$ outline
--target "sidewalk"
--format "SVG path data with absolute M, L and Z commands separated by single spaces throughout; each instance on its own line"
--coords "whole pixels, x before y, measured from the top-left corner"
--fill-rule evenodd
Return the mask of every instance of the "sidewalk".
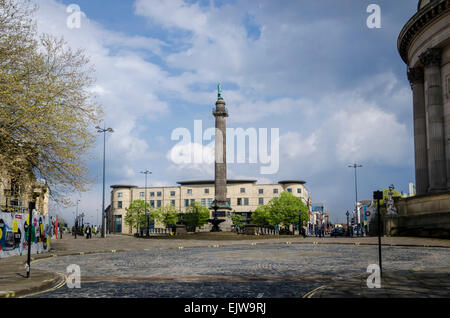
M 322 286 L 306 294 L 303 298 L 447 298 L 450 293 L 450 267 L 438 268 L 424 272 L 420 270 L 401 271 L 384 273 L 381 279 L 381 288 L 369 288 L 367 285 L 367 279 L 369 273 L 364 277 L 356 277 L 349 280 L 337 282 L 328 285 Z
M 124 251 L 159 249 L 175 249 L 182 248 L 251 245 L 280 244 L 339 244 L 362 245 L 377 245 L 379 239 L 375 237 L 353 238 L 327 238 L 288 236 L 270 238 L 258 236 L 252 237 L 240 237 L 236 240 L 214 240 L 215 234 L 210 235 L 188 237 L 192 239 L 180 239 L 176 237 L 164 238 L 139 239 L 125 235 L 108 235 L 106 239 L 96 238 L 88 240 L 82 237 L 75 239 L 70 234 L 64 235 L 62 240 L 52 240 L 50 253 L 32 255 L 32 260 L 69 255 L 79 255 L 95 253 L 114 253 Z M 17 297 L 45 290 L 60 283 L 64 279 L 54 273 L 34 270 L 31 263 L 31 275 L 30 279 L 25 278 L 26 273 L 25 269 L 26 255 L 0 259 L 0 297 Z M 450 249 L 450 240 L 398 237 L 383 237 L 382 241 L 383 245 L 388 246 L 446 247 Z M 342 297 L 335 296 L 331 293 L 340 290 L 339 295 L 344 295 L 347 289 L 353 289 L 358 285 L 363 292 L 380 292 L 371 290 L 366 291 L 365 281 L 360 280 L 344 283 L 332 290 L 324 289 L 313 297 Z M 400 284 L 401 280 L 392 278 L 392 286 Z
M 33 267 L 31 266 L 30 278 L 26 279 L 26 272 L 25 265 L 27 258 L 26 256 L 16 256 L 1 260 L 0 271 L 0 298 L 20 297 L 47 289 L 59 283 L 64 279 L 55 273 L 37 270 L 33 270 Z M 47 254 L 41 254 L 39 255 L 33 255 L 33 259 L 51 256 Z

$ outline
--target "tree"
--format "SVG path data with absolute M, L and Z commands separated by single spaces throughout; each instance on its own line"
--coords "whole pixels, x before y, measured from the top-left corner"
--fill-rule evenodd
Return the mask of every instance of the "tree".
M 275 198 L 270 201 L 268 205 L 270 212 L 272 222 L 280 225 L 286 227 L 294 223 L 298 223 L 299 217 L 299 213 L 301 210 L 301 215 L 300 217 L 303 222 L 308 219 L 308 211 L 307 207 L 303 202 L 301 198 L 295 197 L 292 193 L 286 192 L 282 192 L 279 198 Z
M 241 227 L 243 226 L 243 222 L 247 220 L 241 215 L 236 213 L 232 213 L 232 220 L 233 224 L 239 227 Z
M 292 193 L 286 192 L 282 192 L 279 198 L 274 198 L 266 205 L 259 206 L 252 215 L 252 222 L 257 225 L 264 226 L 275 226 L 280 225 L 284 227 L 287 227 L 292 224 L 297 224 L 299 221 L 299 212 L 301 212 L 300 219 L 302 226 L 308 219 L 308 208 L 301 198 L 295 197 Z
M 252 220 L 252 223 L 259 226 L 274 226 L 277 224 L 273 224 L 273 222 L 271 218 L 271 212 L 267 205 L 260 205 L 254 212 L 251 216 Z
M 203 206 L 198 202 L 194 202 L 188 207 L 187 211 L 184 215 L 184 222 L 187 226 L 192 227 L 194 228 L 194 232 L 197 227 L 200 227 L 208 223 L 208 219 L 210 218 L 210 212 L 208 208 Z
M 53 199 L 64 204 L 68 203 L 68 196 L 74 192 L 84 191 L 90 181 L 87 177 L 86 156 L 88 149 L 94 145 L 95 132 L 93 128 L 97 125 L 101 116 L 101 108 L 94 102 L 90 88 L 94 84 L 93 69 L 83 51 L 70 49 L 64 40 L 55 38 L 50 35 L 38 35 L 32 15 L 36 9 L 30 5 L 28 1 L 0 0 L 0 167 L 6 171 L 10 178 L 26 182 L 31 179 L 44 181 Z
M 130 231 L 132 232 L 133 228 L 136 228 L 136 232 L 139 232 L 139 228 L 141 224 L 141 223 L 145 221 L 145 206 L 144 201 L 140 200 L 134 200 L 130 205 L 127 209 L 126 207 L 125 223 L 130 227 Z
M 173 205 L 166 205 L 166 206 L 158 208 L 156 213 L 159 215 L 158 220 L 163 223 L 166 227 L 173 227 L 179 221 L 178 212 Z

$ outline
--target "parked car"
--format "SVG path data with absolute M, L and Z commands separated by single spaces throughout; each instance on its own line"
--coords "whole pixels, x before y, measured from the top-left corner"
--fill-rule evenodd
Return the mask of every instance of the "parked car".
M 330 233 L 330 236 L 333 237 L 341 236 L 345 236 L 345 229 L 341 227 L 337 227 L 337 228 L 332 229 Z

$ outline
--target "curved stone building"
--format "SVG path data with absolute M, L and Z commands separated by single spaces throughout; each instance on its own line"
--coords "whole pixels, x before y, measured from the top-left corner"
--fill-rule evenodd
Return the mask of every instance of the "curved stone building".
M 407 67 L 407 73 L 412 89 L 413 101 L 415 167 L 416 189 L 417 195 L 409 198 L 399 200 L 397 204 L 398 210 L 398 216 L 387 218 L 384 231 L 388 234 L 428 236 L 445 237 L 450 238 L 450 0 L 420 0 L 418 4 L 418 11 L 406 24 L 401 31 L 398 40 L 398 50 Z
M 408 78 L 411 84 L 413 92 L 414 135 L 416 190 L 418 195 L 439 192 L 450 190 L 450 61 L 450 0 L 421 0 L 418 4 L 418 11 L 405 25 L 398 38 L 398 49 L 401 56 L 408 68 Z
M 135 200 L 145 200 L 145 192 L 147 192 L 148 204 L 153 207 L 172 205 L 181 213 L 185 213 L 188 206 L 194 202 L 198 202 L 207 207 L 211 207 L 215 196 L 215 180 L 197 180 L 193 181 L 182 181 L 178 182 L 178 186 L 164 187 L 149 187 L 145 188 L 132 185 L 111 185 L 111 226 L 110 231 L 117 233 L 129 233 L 130 229 L 125 223 L 126 208 Z M 227 180 L 226 192 L 227 194 L 226 200 L 233 209 L 227 213 L 236 213 L 241 215 L 249 220 L 252 214 L 259 205 L 267 204 L 272 199 L 279 196 L 283 191 L 291 192 L 296 197 L 302 198 L 303 202 L 308 205 L 310 194 L 303 180 L 287 180 L 281 181 L 277 184 L 257 184 L 255 180 Z M 161 227 L 161 224 L 156 224 L 155 227 Z

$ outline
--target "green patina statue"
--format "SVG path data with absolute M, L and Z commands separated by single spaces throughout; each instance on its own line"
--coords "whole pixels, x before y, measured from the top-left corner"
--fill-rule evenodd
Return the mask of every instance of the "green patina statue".
M 221 85 L 219 82 L 218 87 L 218 99 L 222 99 L 222 92 Z

